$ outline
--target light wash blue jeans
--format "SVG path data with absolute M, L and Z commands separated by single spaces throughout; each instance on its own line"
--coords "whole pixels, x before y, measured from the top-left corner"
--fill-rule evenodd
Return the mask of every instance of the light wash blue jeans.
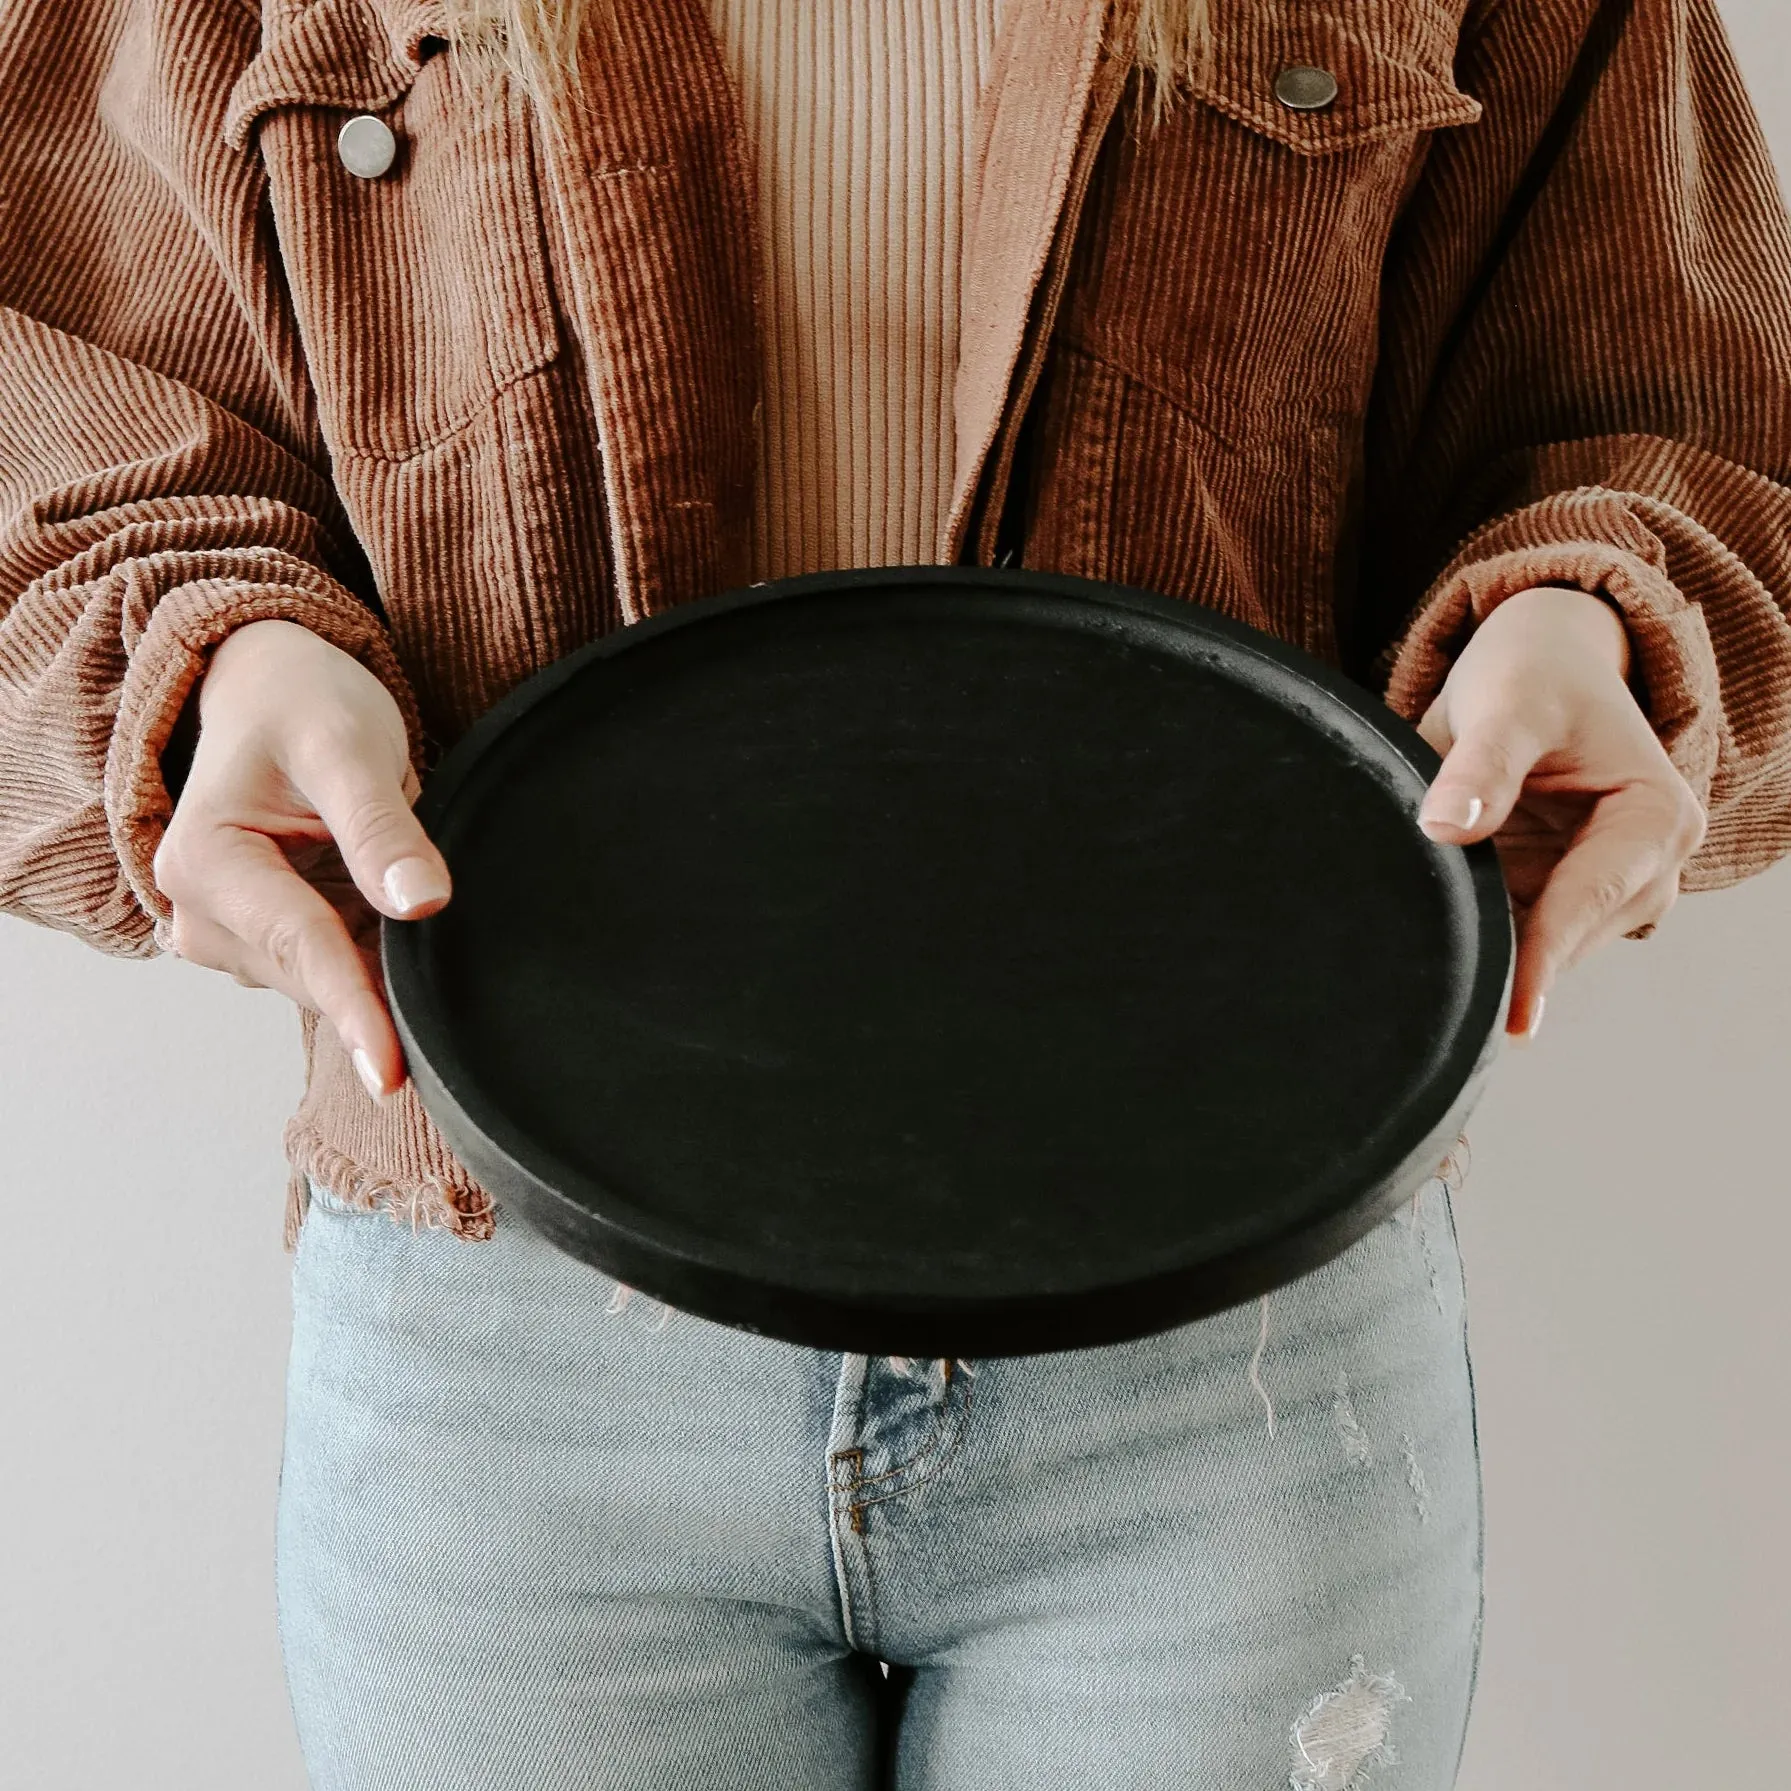
M 1336 1261 L 1261 1300 L 1148 1339 L 1101 1349 L 944 1363 L 822 1352 L 723 1327 L 620 1286 L 503 1215 L 489 1243 L 408 1227 L 315 1192 L 294 1263 L 294 1323 L 277 1528 L 277 1594 L 288 1686 L 314 1791 L 1239 1791 L 1448 1791 L 1456 1775 L 1480 1648 L 1482 1513 L 1464 1296 L 1449 1189 L 1440 1178 Z

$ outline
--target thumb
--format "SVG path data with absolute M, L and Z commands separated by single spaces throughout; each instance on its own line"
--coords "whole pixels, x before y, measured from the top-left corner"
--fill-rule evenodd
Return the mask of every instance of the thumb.
M 1421 805 L 1418 820 L 1430 837 L 1455 842 L 1490 835 L 1505 823 L 1523 791 L 1524 780 L 1541 751 L 1526 751 L 1524 741 L 1510 729 L 1481 728 L 1470 730 L 1455 740 Z
M 405 784 L 385 765 L 351 753 L 315 769 L 305 793 L 329 831 L 356 886 L 377 911 L 394 919 L 415 919 L 438 910 L 450 898 L 451 882 L 446 863 L 411 809 Z

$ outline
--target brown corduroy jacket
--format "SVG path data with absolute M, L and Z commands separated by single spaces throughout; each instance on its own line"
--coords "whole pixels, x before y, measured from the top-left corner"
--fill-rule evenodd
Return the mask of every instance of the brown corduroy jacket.
M 1791 849 L 1791 226 L 1714 0 L 1217 0 L 1214 68 L 1151 130 L 1127 56 L 1136 0 L 1010 0 L 978 126 L 978 187 L 965 230 L 954 512 L 937 552 L 1118 580 L 1208 605 L 1323 656 L 1417 720 L 1476 621 L 1516 589 L 1554 583 L 1601 593 L 1627 621 L 1635 696 L 1710 820 L 1682 889 L 1731 885 Z M 475 107 L 433 0 L 15 0 L 0 12 L 0 906 L 124 956 L 152 956 L 168 909 L 150 869 L 171 806 L 161 754 L 210 648 L 249 619 L 292 618 L 359 656 L 398 696 L 420 772 L 507 688 L 600 633 L 746 580 L 758 356 L 752 197 L 737 112 L 702 0 L 621 0 L 584 43 L 582 100 L 556 142 L 512 92 Z M 304 1016 L 308 1090 L 287 1131 L 295 1239 L 307 1172 L 346 1198 L 483 1238 L 494 1214 L 408 1090 L 376 1108 L 329 1029 Z M 401 144 L 389 174 L 357 179 L 338 158 L 336 132 L 357 111 L 386 118 Z M 1323 111 L 1284 106 L 1274 80 L 1290 64 L 1329 69 L 1339 90 Z

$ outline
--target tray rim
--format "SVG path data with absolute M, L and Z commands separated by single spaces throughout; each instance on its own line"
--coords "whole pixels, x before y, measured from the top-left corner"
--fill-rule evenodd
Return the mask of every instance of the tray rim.
M 1447 1103 L 1426 1098 L 1368 1137 L 1355 1155 L 1398 1160 L 1356 1199 L 1295 1234 L 1252 1242 L 1189 1268 L 1090 1290 L 964 1301 L 844 1299 L 809 1280 L 772 1284 L 741 1247 L 648 1211 L 524 1135 L 466 1067 L 445 1017 L 431 1000 L 424 949 L 429 923 L 382 920 L 380 953 L 387 1000 L 423 1105 L 451 1148 L 489 1191 L 566 1250 L 669 1303 L 696 1299 L 739 1328 L 835 1348 L 842 1333 L 911 1337 L 917 1312 L 990 1355 L 987 1343 L 1028 1335 L 1043 1349 L 1122 1340 L 1115 1330 L 1167 1309 L 1220 1309 L 1322 1265 L 1390 1214 L 1428 1177 L 1417 1170 L 1434 1143 L 1438 1161 L 1469 1112 L 1502 1042 L 1501 1022 L 1515 967 L 1515 934 L 1509 897 L 1494 846 L 1489 838 L 1466 847 L 1426 842 L 1437 855 L 1461 854 L 1461 868 L 1444 879 L 1471 889 L 1460 910 L 1476 922 L 1477 959 L 1449 1045 L 1422 1088 L 1459 1087 Z M 1068 601 L 1092 624 L 1103 611 L 1131 619 L 1103 632 L 1136 635 L 1139 620 L 1170 635 L 1275 702 L 1287 703 L 1289 676 L 1370 734 L 1416 780 L 1412 814 L 1443 760 L 1411 724 L 1346 674 L 1302 648 L 1201 604 L 1131 587 L 1029 569 L 923 566 L 874 568 L 767 581 L 683 602 L 583 645 L 525 679 L 476 720 L 449 748 L 425 782 L 414 811 L 434 840 L 450 804 L 511 731 L 597 663 L 715 617 L 804 598 L 855 599 L 878 591 L 964 593 L 971 608 L 1029 597 Z M 1051 1314 L 1065 1301 L 1117 1304 L 1078 1340 Z M 608 1212 L 561 1193 L 566 1186 L 587 1190 Z M 893 1353 L 946 1353 L 889 1343 Z

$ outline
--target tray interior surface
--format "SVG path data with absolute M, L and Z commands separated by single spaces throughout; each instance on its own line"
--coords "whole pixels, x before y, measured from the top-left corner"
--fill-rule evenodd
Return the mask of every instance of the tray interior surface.
M 1461 1027 L 1476 968 L 1476 892 L 1460 853 L 1436 848 L 1414 824 L 1424 781 L 1375 729 L 1282 676 L 1144 626 L 1086 628 L 1049 603 L 961 605 L 928 591 L 849 604 L 791 601 L 743 609 L 592 663 L 503 731 L 461 785 L 437 835 L 456 879 L 454 902 L 418 930 L 426 1022 L 443 1046 L 444 1080 L 516 1153 L 641 1233 L 727 1261 L 774 1260 L 792 1281 L 987 1296 L 1109 1285 L 1196 1253 L 1221 1254 L 1333 1216 L 1369 1172 L 1390 1118 L 1415 1103 L 1447 1104 L 1439 1066 L 1462 1057 Z

